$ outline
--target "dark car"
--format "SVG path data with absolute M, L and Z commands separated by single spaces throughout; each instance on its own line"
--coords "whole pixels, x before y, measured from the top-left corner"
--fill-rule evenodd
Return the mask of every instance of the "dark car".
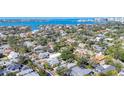
M 0 54 L 0 58 L 3 58 L 4 56 L 1 52 Z

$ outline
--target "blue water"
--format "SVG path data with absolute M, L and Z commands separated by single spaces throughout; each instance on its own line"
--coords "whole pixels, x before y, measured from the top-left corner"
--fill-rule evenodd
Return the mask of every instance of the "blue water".
M 0 18 L 0 20 L 8 20 L 23 19 L 24 20 L 33 19 L 46 20 L 44 21 L 31 21 L 25 22 L 27 21 L 19 22 L 0 22 L 0 26 L 31 26 L 32 30 L 34 30 L 39 29 L 37 28 L 41 25 L 54 24 L 60 24 L 67 25 L 65 24 L 69 25 L 84 24 L 95 24 L 94 20 L 93 22 L 94 18 L 75 18 L 77 17 L 73 18 L 66 18 L 68 17 L 64 18 L 58 18 L 60 17 L 53 18 L 49 17 L 51 18 L 44 18 L 40 17 L 42 18 L 36 17 L 38 18 L 33 17 L 29 17 L 25 18 L 27 17 L 21 18 L 20 16 L 19 18 L 13 17 L 8 18 L 10 17 L 5 18 L 7 17 L 2 17 L 4 18 Z M 77 20 L 92 20 L 90 21 L 84 22 L 80 22 Z

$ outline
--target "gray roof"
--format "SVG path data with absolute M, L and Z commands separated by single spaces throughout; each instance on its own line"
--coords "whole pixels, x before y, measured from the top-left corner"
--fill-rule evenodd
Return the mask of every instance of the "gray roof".
M 64 36 L 67 34 L 65 31 L 60 31 L 61 35 Z
M 0 47 L 5 49 L 6 48 L 10 48 L 9 44 L 4 44 L 6 45 L 3 45 Z
M 96 36 L 101 37 L 106 37 L 102 34 L 99 34 Z
M 8 71 L 19 71 L 20 68 L 21 70 L 22 65 L 18 64 L 13 64 L 9 65 L 6 69 Z
M 30 69 L 25 69 L 27 70 L 20 70 L 22 71 L 17 74 L 21 75 L 24 75 L 32 72 L 34 70 Z
M 60 63 L 58 59 L 59 58 L 51 58 L 47 60 L 50 65 L 55 65 Z
M 77 65 L 74 63 L 68 63 L 67 66 L 68 70 L 69 69 L 73 67 Z
M 124 69 L 120 71 L 119 74 L 119 75 L 124 76 Z
M 82 76 L 90 74 L 92 71 L 93 70 L 87 69 L 80 69 L 82 68 L 75 66 L 77 67 L 73 67 L 71 70 L 71 75 L 76 76 Z
M 19 63 L 19 60 L 21 59 L 17 58 L 13 59 L 15 58 L 9 60 L 12 62 Z
M 97 66 L 95 69 L 96 71 L 101 73 L 105 73 L 109 71 L 117 69 L 113 66 L 111 65 L 99 65 L 101 66 Z
M 3 50 L 0 49 L 0 54 L 3 54 Z
M 103 48 L 97 45 L 94 46 L 96 50 L 101 51 Z
M 0 75 L 4 75 L 4 70 L 0 70 Z
M 38 73 L 34 72 L 32 72 L 25 75 L 26 76 L 39 76 Z
M 21 70 L 26 70 L 31 68 L 29 67 L 25 65 L 24 65 Z
M 37 51 L 35 50 L 40 50 L 44 48 L 44 46 L 39 45 L 35 47 L 34 50 Z
M 111 66 L 109 66 L 106 68 L 104 68 L 106 69 L 101 72 L 103 73 L 107 73 L 105 72 L 111 71 L 117 69 L 115 67 L 110 65 Z
M 39 54 L 39 58 L 43 58 L 41 59 L 45 58 L 49 58 L 49 53 L 47 52 L 43 53 L 41 53 Z
M 104 70 L 104 67 L 100 65 L 101 66 L 98 66 L 94 69 L 98 72 L 100 72 Z

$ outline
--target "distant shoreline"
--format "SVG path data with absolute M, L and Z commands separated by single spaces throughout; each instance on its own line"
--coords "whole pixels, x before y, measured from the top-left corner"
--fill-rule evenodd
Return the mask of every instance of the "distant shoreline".
M 49 24 L 58 25 L 70 25 L 85 24 L 102 24 L 113 21 L 117 22 L 121 22 L 124 23 L 124 17 L 0 17 L 0 26 L 29 26 L 33 29 L 31 30 L 37 30 L 38 28 L 38 26 L 43 25 L 51 25 Z

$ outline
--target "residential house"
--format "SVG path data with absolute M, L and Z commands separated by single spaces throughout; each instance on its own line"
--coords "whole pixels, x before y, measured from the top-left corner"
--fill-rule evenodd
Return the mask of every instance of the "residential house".
M 105 73 L 109 71 L 116 70 L 115 66 L 109 65 L 100 65 L 96 67 L 95 70 L 96 72 L 101 73 Z
M 64 31 L 62 30 L 61 30 L 60 31 L 61 36 L 64 36 L 68 34 Z
M 2 59 L 1 61 L 0 59 L 0 66 L 8 66 L 14 62 L 10 61 L 6 61 Z
M 48 58 L 49 58 L 49 52 L 45 52 L 43 53 L 39 53 L 39 58 L 43 59 Z
M 54 50 L 54 44 L 51 42 L 49 42 L 48 45 L 48 52 L 51 52 L 51 54 Z
M 69 63 L 66 65 L 68 69 L 72 68 L 72 67 L 76 66 L 76 63 Z
M 39 74 L 35 72 L 31 72 L 31 73 L 26 74 L 23 76 L 39 76 Z
M 33 46 L 33 43 L 29 41 L 25 41 L 24 43 L 24 47 L 25 45 L 28 49 L 29 48 Z
M 105 70 L 102 71 L 102 73 L 105 73 L 109 71 L 116 70 L 116 67 L 111 65 L 103 65 L 103 66 Z
M 105 64 L 105 59 L 104 61 L 105 57 L 101 52 L 99 54 L 98 52 L 95 56 L 91 57 L 91 61 L 92 60 L 96 63 L 101 64 Z
M 3 54 L 3 49 L 4 48 L 0 47 L 0 53 Z
M 31 30 L 29 26 L 22 26 L 18 27 L 19 32 L 20 31 L 24 31 L 24 32 L 28 31 L 32 31 Z
M 53 67 L 54 66 L 59 64 L 60 62 L 58 58 L 49 58 L 47 61 L 48 64 Z
M 114 46 L 114 43 L 107 42 L 106 45 L 106 47 L 109 47 Z M 123 46 L 123 45 L 122 44 L 122 46 Z
M 83 76 L 92 74 L 92 70 L 90 69 L 81 69 L 81 68 L 77 66 L 72 68 L 71 69 L 70 75 L 73 76 Z
M 109 30 L 99 30 L 96 32 L 107 32 Z
M 105 38 L 105 41 L 109 42 L 113 41 L 113 38 Z
M 102 34 L 98 34 L 95 39 L 95 41 L 99 42 L 101 40 L 105 38 L 106 37 Z
M 19 62 L 19 55 L 20 57 L 19 53 L 17 53 L 13 51 L 9 53 L 8 58 L 9 60 L 10 58 L 10 61 L 17 63 Z
M 120 36 L 119 40 L 120 38 L 120 40 L 124 40 L 124 36 Z
M 6 37 L 6 35 L 5 35 L 1 33 L 0 32 L 0 37 L 1 39 L 5 39 Z
M 96 41 L 98 42 L 102 39 L 100 37 L 96 37 L 95 40 Z
M 85 49 L 77 48 L 74 52 L 74 53 L 77 57 L 81 57 L 87 54 L 87 51 L 83 50 Z
M 4 51 L 4 55 L 8 56 L 10 53 L 11 52 L 13 51 L 12 48 L 5 48 Z
M 30 68 L 26 66 L 24 66 L 19 73 L 16 74 L 18 75 L 21 76 L 19 75 L 23 76 L 32 72 L 33 72 L 33 69 Z
M 0 70 L 0 76 L 4 76 L 4 72 L 5 74 L 4 70 Z
M 32 35 L 32 32 L 27 32 L 26 35 L 26 37 L 32 37 L 33 33 Z
M 78 47 L 81 48 L 85 48 L 86 44 L 82 43 L 79 43 Z
M 65 64 L 61 64 L 60 67 L 67 67 L 67 69 L 71 69 L 71 68 L 76 66 L 76 63 L 63 63 Z
M 99 34 L 96 36 L 101 38 L 101 39 L 105 38 L 104 34 Z
M 5 44 L 0 46 L 1 49 L 5 49 L 10 48 L 9 44 Z
M 44 46 L 39 45 L 37 46 L 33 49 L 34 52 L 39 53 L 43 53 L 44 52 L 43 48 L 44 50 Z
M 17 64 L 12 64 L 10 65 L 6 68 L 7 73 L 8 72 L 19 72 L 23 65 Z
M 26 34 L 24 33 L 20 33 L 20 37 L 23 38 L 27 37 L 26 36 Z
M 97 52 L 102 52 L 104 49 L 98 45 L 93 45 L 93 49 Z
M 8 55 L 12 50 L 12 49 L 8 44 L 4 44 L 6 45 L 2 45 L 0 48 L 0 50 L 4 55 Z
M 67 39 L 66 44 L 71 45 L 75 43 L 75 40 L 73 39 Z
M 50 53 L 50 58 L 56 58 L 60 56 L 62 54 L 60 53 L 52 53 L 51 55 Z
M 19 53 L 13 51 L 9 53 L 8 58 L 10 59 L 14 59 L 19 57 Z
M 118 75 L 120 76 L 124 76 L 124 69 L 122 69 L 119 73 Z

